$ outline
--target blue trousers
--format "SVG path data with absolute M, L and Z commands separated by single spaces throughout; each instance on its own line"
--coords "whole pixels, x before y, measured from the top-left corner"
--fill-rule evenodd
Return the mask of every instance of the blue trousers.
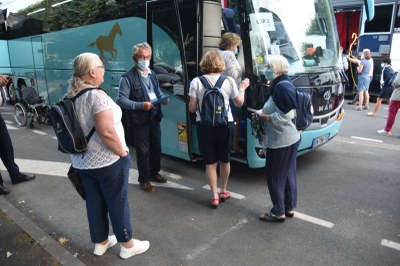
M 148 123 L 140 125 L 136 125 L 134 130 L 132 130 L 132 136 L 134 145 L 136 152 L 138 172 L 139 175 L 138 180 L 140 183 L 149 182 L 151 177 L 156 175 L 160 171 L 161 155 L 161 130 L 160 123 L 153 119 Z
M 22 174 L 20 173 L 18 165 L 15 163 L 14 158 L 14 152 L 12 142 L 5 123 L 0 113 L 0 157 L 8 172 L 11 180 L 13 180 L 20 177 Z M 0 173 L 0 184 L 3 184 L 3 181 Z
M 109 166 L 96 169 L 78 170 L 81 177 L 86 194 L 86 204 L 91 240 L 94 244 L 107 240 L 109 233 L 109 217 L 112 225 L 113 231 L 117 238 L 118 242 L 128 242 L 132 237 L 132 230 L 130 220 L 130 211 L 128 199 L 128 186 L 129 170 L 132 156 L 128 155 Z
M 299 141 L 287 147 L 275 149 L 267 149 L 265 172 L 269 191 L 273 207 L 271 211 L 274 215 L 279 216 L 283 215 L 287 211 L 294 209 L 297 205 L 297 198 L 296 163 L 297 150 L 301 141 Z

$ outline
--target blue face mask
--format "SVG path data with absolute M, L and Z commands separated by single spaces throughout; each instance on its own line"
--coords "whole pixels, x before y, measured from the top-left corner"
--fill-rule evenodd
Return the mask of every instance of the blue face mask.
M 265 75 L 267 80 L 273 80 L 275 77 L 274 73 L 269 69 L 266 69 L 265 71 Z
M 147 70 L 149 68 L 150 62 L 149 60 L 138 60 L 137 65 L 138 68 L 143 71 L 143 70 Z

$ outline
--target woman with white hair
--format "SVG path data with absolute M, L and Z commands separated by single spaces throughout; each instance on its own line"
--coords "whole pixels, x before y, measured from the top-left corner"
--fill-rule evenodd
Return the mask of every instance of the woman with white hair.
M 270 96 L 262 109 L 256 112 L 265 123 L 265 134 L 267 138 L 266 164 L 265 169 L 267 183 L 273 207 L 269 212 L 260 214 L 259 219 L 268 222 L 284 222 L 287 217 L 294 217 L 294 209 L 297 203 L 296 164 L 297 149 L 300 143 L 300 134 L 297 130 L 295 125 L 292 121 L 296 115 L 296 89 L 287 74 L 289 69 L 289 65 L 287 59 L 279 55 L 268 57 L 267 63 L 266 78 L 273 81 L 270 88 Z
M 105 67 L 97 54 L 84 53 L 79 55 L 74 59 L 73 66 L 74 73 L 70 81 L 70 96 L 74 96 L 86 89 L 90 89 L 76 98 L 75 103 L 78 119 L 86 136 L 88 136 L 94 127 L 95 130 L 88 143 L 88 150 L 83 154 L 71 154 L 73 167 L 77 170 L 81 178 L 86 195 L 86 204 L 91 240 L 95 245 L 94 254 L 100 256 L 104 254 L 107 249 L 115 245 L 117 241 L 121 243 L 120 257 L 126 259 L 134 255 L 145 252 L 149 247 L 149 242 L 132 239 L 132 230 L 130 220 L 130 212 L 128 198 L 128 182 L 131 159 L 128 148 L 125 142 L 124 131 L 121 121 L 122 112 L 119 106 L 102 90 L 97 88 L 104 82 Z M 110 220 L 115 235 L 109 236 L 109 224 Z

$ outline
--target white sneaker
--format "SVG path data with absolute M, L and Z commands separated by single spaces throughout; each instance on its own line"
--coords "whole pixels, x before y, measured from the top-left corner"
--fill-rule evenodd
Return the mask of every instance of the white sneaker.
M 126 248 L 121 245 L 120 256 L 121 258 L 126 259 L 127 259 L 135 255 L 143 253 L 149 249 L 150 245 L 149 241 L 141 241 L 133 238 L 134 246 L 130 248 Z
M 95 244 L 95 248 L 93 253 L 98 256 L 100 256 L 104 254 L 107 250 L 107 249 L 112 247 L 113 246 L 117 243 L 117 240 L 115 235 L 111 235 L 113 236 L 108 236 L 108 240 L 107 244 L 101 245 L 103 244 Z
M 387 135 L 385 136 L 391 135 L 391 131 L 389 131 L 389 132 L 384 129 L 380 129 L 382 130 L 378 130 L 377 133 L 381 135 Z

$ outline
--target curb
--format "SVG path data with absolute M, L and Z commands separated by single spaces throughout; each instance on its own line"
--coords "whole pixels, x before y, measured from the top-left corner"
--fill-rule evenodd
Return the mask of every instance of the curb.
M 59 244 L 56 240 L 51 237 L 43 230 L 30 220 L 29 218 L 16 208 L 3 197 L 0 196 L 0 209 L 7 215 L 24 231 L 33 239 L 46 251 L 57 260 L 60 264 L 65 265 L 77 265 L 81 266 L 85 265 L 80 260 L 76 258 L 66 249 Z

